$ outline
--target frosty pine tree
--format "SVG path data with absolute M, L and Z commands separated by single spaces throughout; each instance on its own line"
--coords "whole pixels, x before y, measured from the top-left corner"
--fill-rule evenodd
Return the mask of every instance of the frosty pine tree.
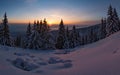
M 4 16 L 1 27 L 0 34 L 1 34 L 0 38 L 0 42 L 3 46 L 4 45 L 10 46 L 10 41 L 9 28 L 8 23 L 7 14 L 5 12 Z

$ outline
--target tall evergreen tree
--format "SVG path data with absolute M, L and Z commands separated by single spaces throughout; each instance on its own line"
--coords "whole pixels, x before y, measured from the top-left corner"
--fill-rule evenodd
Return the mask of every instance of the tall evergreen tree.
M 8 23 L 7 14 L 5 12 L 4 16 L 1 28 L 1 35 L 0 42 L 3 46 L 4 45 L 10 46 L 10 36 Z
M 95 38 L 94 37 L 94 28 L 91 28 L 89 36 L 90 38 L 90 43 L 94 42 Z
M 33 30 L 36 30 L 37 26 L 36 20 L 35 19 L 33 26 Z
M 26 47 L 30 49 L 40 49 L 42 45 L 41 39 L 39 34 L 37 30 L 33 30 L 32 34 L 31 34 L 30 38 L 27 43 Z
M 108 36 L 118 31 L 119 29 L 119 27 L 116 22 L 115 17 L 116 10 L 113 10 L 112 6 L 110 4 L 108 11 L 107 24 L 107 29 L 106 27 L 107 31 L 107 34 Z
M 102 19 L 101 21 L 100 32 L 100 39 L 101 39 L 105 38 L 107 33 L 106 30 L 106 19 Z
M 59 25 L 58 35 L 56 43 L 56 48 L 61 49 L 65 48 L 64 47 L 65 39 L 65 29 L 64 24 L 62 19 Z
M 67 25 L 67 28 L 65 30 L 65 36 L 64 40 L 65 38 L 64 48 L 66 49 L 70 48 L 70 35 L 69 30 Z
M 67 26 L 66 30 L 65 33 L 66 31 L 66 35 L 69 39 L 70 33 L 68 26 Z
M 27 25 L 27 29 L 26 34 L 28 38 L 30 36 L 32 32 L 31 28 L 31 24 L 29 23 L 28 27 Z
M 16 47 L 21 47 L 21 36 L 20 35 L 16 37 L 14 44 Z
M 43 24 L 42 20 L 40 20 L 39 31 L 40 34 L 42 32 Z
M 42 49 L 54 49 L 54 44 L 52 36 L 50 32 L 50 28 L 48 24 L 47 23 L 46 19 L 45 18 L 42 26 L 42 32 L 39 34 L 43 34 L 41 35 L 42 41 Z
M 26 48 L 26 43 L 25 39 L 21 38 L 21 43 L 20 47 L 22 48 Z
M 81 45 L 85 45 L 85 37 L 84 34 L 81 38 Z
M 120 21 L 118 20 L 120 20 L 118 16 L 118 14 L 115 8 L 114 7 L 113 14 L 115 23 L 113 23 L 117 26 L 115 27 L 118 27 L 117 31 L 119 31 L 120 29 Z
M 70 44 L 71 42 L 71 47 L 73 48 L 79 45 L 79 35 L 78 31 L 77 31 L 75 26 L 74 25 L 71 33 L 71 40 Z
M 39 32 L 40 24 L 39 20 L 37 20 L 36 26 L 36 30 Z

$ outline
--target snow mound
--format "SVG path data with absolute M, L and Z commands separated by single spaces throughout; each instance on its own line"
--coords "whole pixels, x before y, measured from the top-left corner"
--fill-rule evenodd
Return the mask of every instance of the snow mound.
M 69 60 L 64 60 L 59 57 L 50 57 L 48 61 L 49 64 L 53 64 L 62 63 L 67 63 L 67 62 L 71 63 L 73 61 Z
M 26 61 L 21 58 L 15 58 L 17 59 L 13 60 L 13 62 L 12 62 L 15 67 L 16 65 L 16 67 L 26 71 L 30 71 L 35 69 L 39 67 L 37 65 Z

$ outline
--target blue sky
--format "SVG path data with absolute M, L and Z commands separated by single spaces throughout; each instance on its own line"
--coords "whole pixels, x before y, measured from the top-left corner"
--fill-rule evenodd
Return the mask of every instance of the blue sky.
M 110 4 L 118 10 L 118 13 L 120 13 L 120 0 L 0 0 L 0 19 L 2 19 L 2 17 L 5 11 L 6 11 L 9 19 L 9 22 L 14 23 L 28 23 L 29 21 L 32 22 L 35 20 L 39 20 L 45 18 L 47 18 L 49 24 L 59 23 L 57 22 L 59 22 L 61 18 L 66 22 L 64 23 L 71 24 L 92 24 L 99 23 L 99 20 L 107 15 L 107 9 Z

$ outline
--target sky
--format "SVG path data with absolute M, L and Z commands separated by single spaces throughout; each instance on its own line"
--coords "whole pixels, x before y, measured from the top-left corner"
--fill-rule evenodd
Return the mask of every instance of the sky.
M 110 4 L 117 9 L 118 13 L 120 13 L 120 0 L 0 0 L 0 20 L 2 20 L 4 13 L 7 12 L 7 16 L 8 16 L 9 23 L 25 23 L 34 22 L 34 20 L 40 20 L 46 18 L 49 24 L 59 24 L 60 20 L 63 19 L 65 24 L 95 24 L 100 23 L 100 19 L 103 17 L 106 17 L 107 13 L 107 9 Z

